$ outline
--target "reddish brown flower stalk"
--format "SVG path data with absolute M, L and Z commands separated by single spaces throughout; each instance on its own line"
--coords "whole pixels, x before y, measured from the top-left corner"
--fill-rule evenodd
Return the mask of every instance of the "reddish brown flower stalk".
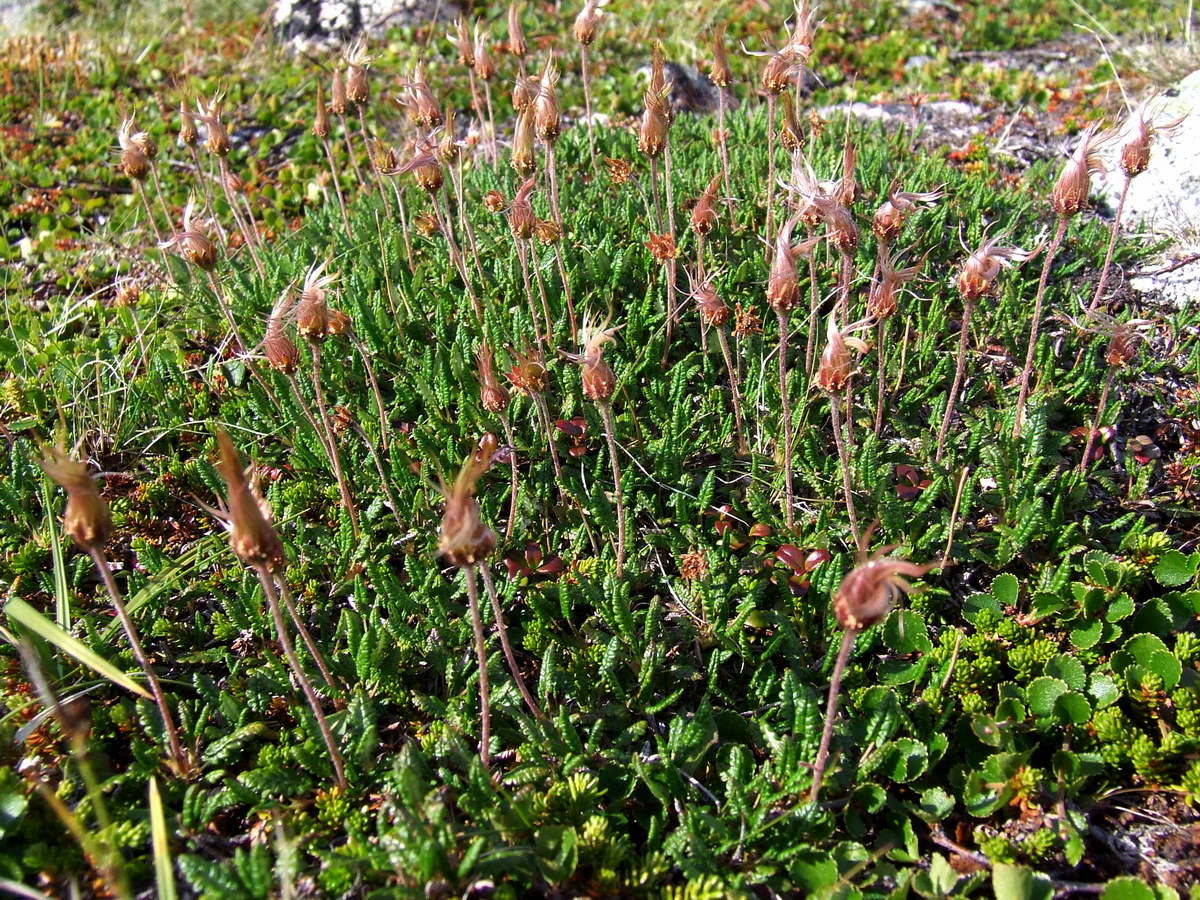
M 619 579 L 623 576 L 625 559 L 626 533 L 623 493 L 611 401 L 616 384 L 615 375 L 603 357 L 605 347 L 610 343 L 615 343 L 614 335 L 617 329 L 608 327 L 608 320 L 598 326 L 591 325 L 585 318 L 580 334 L 582 345 L 582 352 L 578 354 L 563 353 L 564 357 L 583 366 L 582 386 L 585 396 L 594 402 L 601 414 L 613 472 L 618 532 L 616 574 Z
M 403 168 L 400 163 L 398 154 L 394 148 L 385 147 L 377 140 L 375 150 L 373 164 L 381 175 L 391 177 L 393 195 L 397 203 L 405 252 L 410 272 L 415 271 L 408 216 L 402 192 L 395 176 L 399 175 Z
M 794 246 L 790 243 L 792 234 L 799 216 L 792 216 L 780 230 L 777 236 L 766 291 L 768 303 L 777 314 L 780 332 L 780 340 L 778 357 L 780 394 L 783 418 L 783 456 L 785 491 L 785 519 L 789 530 L 794 530 L 794 503 L 792 469 L 792 421 L 788 382 L 787 354 L 789 339 L 789 315 L 799 303 L 800 295 L 797 259 L 811 253 L 819 238 L 810 238 Z
M 490 86 L 490 82 L 497 75 L 497 66 L 491 53 L 489 33 L 477 21 L 474 28 L 474 55 L 475 59 L 474 72 L 483 82 L 488 120 L 487 134 L 485 139 L 490 151 L 494 172 L 498 172 L 498 153 L 496 149 L 496 132 Z
M 856 543 L 861 539 L 853 497 L 851 463 L 842 431 L 841 413 L 839 406 L 843 393 L 846 399 L 848 417 L 852 415 L 852 397 L 850 387 L 855 370 L 851 349 L 861 354 L 867 352 L 869 348 L 863 341 L 852 336 L 855 332 L 869 328 L 873 321 L 868 318 L 840 328 L 836 324 L 837 314 L 835 310 L 830 315 L 827 326 L 827 344 L 821 356 L 813 384 L 828 395 L 834 434 L 842 470 L 843 490 L 852 534 Z
M 110 569 L 104 548 L 112 531 L 112 522 L 108 508 L 100 496 L 94 480 L 84 462 L 74 459 L 61 448 L 49 446 L 43 448 L 39 463 L 45 473 L 68 493 L 62 524 L 64 533 L 70 536 L 79 548 L 89 554 L 104 583 L 132 650 L 147 679 L 150 690 L 162 719 L 172 765 L 181 776 L 188 777 L 196 771 L 196 761 L 183 749 L 173 717 L 154 668 L 142 645 L 136 628 Z
M 884 619 L 898 597 L 911 592 L 912 587 L 906 578 L 919 577 L 929 570 L 930 565 L 918 565 L 896 557 L 883 556 L 895 547 L 885 547 L 868 557 L 866 548 L 874 526 L 858 542 L 857 567 L 846 575 L 834 598 L 834 613 L 843 632 L 842 643 L 832 672 L 823 733 L 813 768 L 813 778 L 809 800 L 813 805 L 818 802 L 829 753 L 842 676 L 858 633 Z
M 223 109 L 223 95 L 217 92 L 209 101 L 198 101 L 199 110 L 195 118 L 206 126 L 207 133 L 205 143 L 206 150 L 219 161 L 219 180 L 224 190 L 227 203 L 260 275 L 265 277 L 265 271 L 257 253 L 258 235 L 253 222 L 246 222 L 241 215 L 240 206 L 233 195 L 227 158 L 232 146 L 227 129 L 221 117 Z
M 1125 124 L 1126 139 L 1119 152 L 1118 162 L 1124 177 L 1120 196 L 1112 225 L 1105 259 L 1096 290 L 1087 308 L 1094 309 L 1102 296 L 1106 286 L 1120 223 L 1132 180 L 1148 168 L 1153 140 L 1158 134 L 1173 135 L 1185 119 L 1186 115 L 1167 121 L 1155 122 L 1157 100 L 1151 99 L 1128 118 Z
M 1024 261 L 1033 254 L 1019 248 L 999 246 L 1005 235 L 994 238 L 984 238 L 978 249 L 969 256 L 958 278 L 958 291 L 964 302 L 964 307 L 960 330 L 957 366 L 938 436 L 935 462 L 941 462 L 944 453 L 945 441 L 965 370 L 970 321 L 974 309 L 979 300 L 993 292 L 995 280 L 1003 268 Z
M 360 531 L 358 515 L 348 481 L 342 466 L 335 433 L 325 402 L 320 363 L 321 345 L 331 333 L 331 312 L 327 303 L 328 290 L 337 277 L 337 273 L 325 273 L 326 262 L 318 262 L 311 266 L 306 276 L 296 307 L 296 325 L 299 333 L 309 345 L 312 361 L 312 384 L 335 476 L 338 482 L 342 503 L 350 518 L 354 538 L 358 538 Z
M 573 36 L 580 45 L 581 57 L 581 75 L 583 83 L 585 106 L 585 115 L 587 120 L 590 158 L 593 170 L 597 170 L 597 162 L 591 106 L 589 64 L 589 48 L 596 38 L 598 25 L 604 14 L 603 8 L 610 0 L 584 0 L 584 4 L 575 20 L 573 28 Z
M 667 212 L 666 232 L 674 242 L 675 234 L 672 159 L 669 138 L 669 129 L 674 117 L 669 98 L 672 86 L 665 77 L 665 62 L 660 44 L 656 43 L 653 50 L 651 79 L 644 95 L 645 107 L 639 131 L 639 149 L 650 159 L 652 183 L 659 230 L 662 231 L 662 217 L 658 210 L 658 156 L 664 156 L 665 203 Z M 677 314 L 676 294 L 677 290 L 677 264 L 673 257 L 667 260 L 667 316 L 665 342 L 662 364 L 666 368 L 669 355 L 673 327 Z
M 534 102 L 534 133 L 545 146 L 550 185 L 550 200 L 554 223 L 561 235 L 565 229 L 559 201 L 556 165 L 556 145 L 561 132 L 561 113 L 555 89 L 559 76 L 552 57 L 546 61 Z M 553 247 L 569 313 L 572 340 L 575 340 L 576 328 L 574 309 L 561 242 L 556 239 L 550 243 Z
M 1088 309 L 1085 314 L 1092 322 L 1091 326 L 1080 326 L 1083 330 L 1102 335 L 1108 338 L 1108 346 L 1104 356 L 1108 369 L 1092 423 L 1089 429 L 1079 469 L 1081 475 L 1085 474 L 1090 464 L 1093 447 L 1107 403 L 1112 384 L 1117 373 L 1128 366 L 1136 356 L 1141 345 L 1148 340 L 1143 330 L 1152 325 L 1151 321 L 1138 319 L 1120 323 L 1110 316 L 1097 310 Z
M 323 88 L 322 84 L 317 82 L 316 107 L 311 133 L 322 143 L 330 169 L 330 176 L 334 186 L 348 239 L 353 239 L 353 233 L 349 221 L 347 209 L 329 139 L 331 128 L 328 109 L 324 101 Z
M 877 402 L 875 426 L 875 435 L 881 432 L 886 397 L 885 374 L 885 343 L 887 332 L 887 322 L 897 311 L 898 297 L 904 286 L 915 277 L 924 262 L 924 257 L 915 265 L 899 269 L 896 253 L 881 257 L 878 267 L 878 278 L 871 287 L 867 304 L 867 315 L 876 321 L 877 347 Z M 881 240 L 879 245 L 881 249 L 888 246 Z
M 510 392 L 498 382 L 494 369 L 494 353 L 485 340 L 477 350 L 477 364 L 481 390 L 481 404 L 485 410 L 496 415 L 500 418 L 508 445 L 511 471 L 511 489 L 508 522 L 505 533 L 506 538 L 511 536 L 517 513 L 518 469 L 514 434 L 507 411 L 510 404 Z
M 232 550 L 242 563 L 256 572 L 270 608 L 278 640 L 294 676 L 301 687 L 326 744 L 339 786 L 344 790 L 347 786 L 342 758 L 322 710 L 320 699 L 303 669 L 287 631 L 273 577 L 287 566 L 283 546 L 271 521 L 270 508 L 247 479 L 236 451 L 227 433 L 220 429 L 216 434 L 220 453 L 216 466 L 227 487 L 227 509 L 206 508 L 228 528 Z
M 195 179 L 203 188 L 206 209 L 213 209 L 213 204 L 209 181 L 204 175 L 204 171 L 196 148 L 199 141 L 199 134 L 194 117 L 188 108 L 185 100 L 180 102 L 180 127 L 178 137 L 179 142 L 187 147 L 193 162 Z M 216 222 L 223 245 L 227 241 L 227 236 Z
M 724 38 L 726 24 L 722 23 L 714 29 L 712 36 L 713 61 L 709 71 L 709 78 L 718 89 L 718 114 L 716 136 L 721 162 L 725 196 L 729 202 L 732 197 L 730 182 L 730 168 L 727 136 L 725 125 L 727 101 L 727 92 L 733 82 L 733 74 L 728 62 Z
M 690 275 L 692 286 L 691 298 L 696 302 L 704 333 L 711 328 L 716 329 L 729 380 L 735 422 L 738 452 L 744 456 L 749 452 L 744 429 L 740 399 L 740 379 L 730 350 L 726 329 L 731 316 L 729 308 L 714 288 L 714 281 L 720 272 L 705 274 L 697 272 L 694 276 Z
M 536 178 L 529 178 L 522 185 L 514 196 L 509 206 L 508 215 L 509 226 L 515 240 L 527 295 L 531 316 L 538 339 L 552 340 L 553 320 L 549 309 L 548 302 L 539 274 L 539 290 L 545 321 L 544 336 L 539 321 L 531 283 L 529 254 L 533 247 L 532 240 L 536 231 L 538 220 L 532 208 L 531 196 L 536 187 Z
M 149 137 L 145 132 L 134 132 L 133 117 L 124 120 L 118 129 L 117 134 L 120 155 L 117 169 L 130 179 L 141 200 L 149 222 L 159 245 L 164 241 L 146 192 L 145 181 L 151 170 L 151 162 L 146 151 Z
M 347 117 L 349 106 L 345 77 L 342 72 L 341 68 L 335 66 L 332 76 L 330 107 L 331 111 L 338 116 L 348 157 L 360 187 L 369 190 L 369 185 L 360 168 L 354 149 Z
M 1075 151 L 1060 175 L 1052 193 L 1052 206 L 1058 217 L 1058 223 L 1046 254 L 1036 296 L 1025 363 L 1021 375 L 1013 435 L 1020 437 L 1024 422 L 1024 415 L 1040 325 L 1043 301 L 1051 265 L 1065 233 L 1068 221 L 1086 207 L 1092 174 L 1105 172 L 1105 166 L 1099 153 L 1113 141 L 1115 136 L 1111 131 L 1100 132 L 1100 125 L 1093 124 L 1085 130 Z

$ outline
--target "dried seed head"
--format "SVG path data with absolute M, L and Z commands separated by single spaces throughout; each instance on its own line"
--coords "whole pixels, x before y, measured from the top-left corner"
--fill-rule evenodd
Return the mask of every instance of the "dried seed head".
M 1156 123 L 1158 101 L 1153 99 L 1142 106 L 1126 122 L 1127 139 L 1121 149 L 1119 160 L 1121 168 L 1127 177 L 1132 178 L 1145 171 L 1149 164 L 1151 148 L 1154 137 L 1159 134 L 1173 135 L 1186 118 L 1186 114 L 1175 119 Z
M 584 395 L 594 402 L 606 401 L 612 394 L 616 385 L 615 375 L 602 356 L 607 343 L 615 343 L 615 333 L 619 328 L 609 328 L 607 319 L 599 325 L 593 325 L 585 318 L 580 330 L 580 338 L 582 345 L 582 352 L 578 354 L 563 353 L 563 357 L 583 366 L 582 383 Z
M 134 132 L 134 121 L 131 117 L 124 120 L 118 128 L 117 134 L 120 156 L 118 167 L 125 176 L 137 181 L 144 180 L 150 173 L 150 155 L 145 151 L 150 142 L 145 132 Z
M 341 310 L 331 309 L 329 312 L 329 320 L 327 328 L 328 335 L 333 336 L 338 336 L 348 333 L 352 330 L 352 321 L 347 313 Z
M 426 212 L 417 215 L 413 217 L 413 225 L 415 230 L 424 237 L 429 238 L 440 232 L 440 227 L 436 218 L 431 214 Z
M 898 596 L 909 593 L 912 589 L 906 577 L 919 577 L 930 569 L 931 565 L 918 565 L 899 558 L 882 556 L 893 548 L 884 548 L 868 559 L 863 550 L 859 551 L 859 564 L 844 577 L 834 599 L 834 613 L 842 628 L 852 631 L 860 631 L 882 620 L 891 609 Z
M 180 108 L 180 127 L 178 135 L 179 142 L 187 146 L 194 146 L 199 140 L 199 133 L 194 119 L 191 113 L 188 109 L 185 101 L 181 101 Z
M 1091 174 L 1105 174 L 1106 168 L 1099 153 L 1116 137 L 1111 131 L 1101 132 L 1098 124 L 1093 123 L 1084 131 L 1079 143 L 1056 182 L 1052 196 L 1052 205 L 1056 213 L 1063 218 L 1071 217 L 1087 207 Z
M 534 141 L 534 111 L 532 106 L 528 106 L 518 115 L 515 127 L 510 162 L 511 167 L 520 175 L 527 178 L 536 171 L 537 165 Z
M 746 306 L 739 302 L 735 304 L 734 323 L 734 336 L 739 339 L 743 339 L 752 334 L 762 333 L 762 323 L 752 307 Z
M 656 91 L 651 87 L 646 90 L 644 96 L 645 107 L 639 127 L 638 142 L 639 150 L 649 158 L 656 158 L 664 152 L 671 122 L 671 115 L 669 97 L 672 85 L 668 82 L 665 86 Z
M 584 4 L 576 18 L 573 27 L 573 34 L 576 41 L 585 46 L 592 44 L 596 38 L 598 25 L 604 14 L 603 7 L 607 5 L 610 0 L 585 0 Z
M 455 29 L 446 36 L 456 47 L 459 63 L 469 68 L 475 67 L 475 55 L 474 48 L 465 16 L 460 16 L 455 23 Z
M 1109 338 L 1105 356 L 1106 363 L 1112 368 L 1123 368 L 1129 365 L 1136 356 L 1142 345 L 1148 342 L 1147 330 L 1154 326 L 1154 321 L 1146 319 L 1133 319 L 1122 322 L 1101 310 L 1092 308 L 1085 310 L 1085 317 L 1087 321 L 1083 323 L 1070 319 L 1072 323 L 1083 332 L 1100 335 Z
M 811 237 L 792 246 L 791 241 L 792 233 L 798 221 L 798 216 L 793 216 L 780 229 L 777 235 L 766 291 L 768 303 L 778 313 L 786 314 L 796 307 L 800 299 L 799 274 L 797 262 L 799 258 L 807 257 L 821 238 Z
M 405 83 L 400 100 L 410 121 L 426 130 L 431 130 L 442 124 L 442 114 L 437 100 L 427 81 L 424 61 L 418 61 L 411 80 Z
M 875 212 L 872 223 L 872 231 L 879 240 L 888 243 L 899 237 L 908 216 L 919 207 L 931 208 L 942 198 L 943 192 L 940 188 L 930 192 L 902 192 L 897 190 L 899 186 L 898 181 L 894 181 L 889 188 L 888 198 Z
M 784 92 L 789 86 L 794 76 L 802 70 L 802 66 L 793 55 L 782 50 L 770 54 L 761 75 L 760 82 L 763 88 L 767 93 L 777 96 Z
M 496 535 L 480 520 L 478 503 L 474 498 L 477 482 L 490 464 L 490 455 L 485 459 L 480 458 L 482 454 L 476 453 L 467 457 L 452 488 L 442 488 L 446 503 L 439 536 L 439 553 L 455 566 L 466 567 L 486 558 L 495 549 Z
M 545 63 L 535 101 L 534 127 L 536 136 L 545 144 L 553 144 L 558 138 L 561 132 L 561 113 L 556 94 L 555 86 L 560 78 L 552 57 Z
M 678 256 L 678 251 L 673 237 L 670 233 L 658 234 L 652 233 L 645 245 L 650 251 L 653 259 L 660 264 L 664 263 Z
M 235 194 L 242 193 L 245 189 L 245 181 L 230 169 L 225 173 L 224 180 L 224 184 L 227 189 Z
M 791 92 L 785 92 L 780 95 L 782 107 L 782 120 L 778 135 L 780 142 L 790 154 L 802 150 L 806 143 L 806 135 L 796 117 Z
M 543 353 L 536 345 L 527 345 L 524 352 L 513 352 L 514 363 L 507 375 L 508 380 L 517 388 L 529 395 L 544 393 L 548 386 L 548 371 Z
M 419 186 L 431 194 L 435 193 L 444 185 L 444 176 L 442 168 L 436 155 L 427 148 L 422 150 L 408 163 L 397 170 L 397 174 L 412 172 Z
M 323 140 L 328 138 L 331 132 L 329 113 L 324 100 L 322 83 L 317 82 L 316 108 L 312 129 L 312 134 L 319 139 Z
M 510 95 L 513 108 L 516 113 L 520 113 L 535 102 L 539 89 L 539 80 L 533 76 L 518 74 L 514 80 L 514 85 Z
M 873 284 L 868 297 L 867 308 L 868 317 L 880 322 L 892 316 L 896 312 L 898 296 L 903 286 L 914 278 L 924 263 L 924 258 L 911 267 L 897 268 L 899 254 L 892 253 L 881 259 L 879 280 Z
M 515 0 L 511 1 L 509 8 L 507 18 L 508 37 L 507 48 L 509 53 L 519 59 L 524 59 L 528 51 L 528 47 L 520 19 L 520 13 Z
M 502 211 L 506 208 L 507 202 L 502 193 L 495 189 L 487 191 L 483 199 L 484 206 L 490 213 L 497 213 Z
M 489 38 L 487 30 L 481 27 L 481 23 L 477 21 L 474 30 L 474 43 L 475 71 L 476 75 L 486 82 L 491 80 L 496 76 L 498 69 L 489 46 Z
M 733 74 L 728 62 L 724 38 L 726 25 L 723 23 L 713 30 L 712 41 L 713 60 L 709 73 L 710 80 L 720 89 L 727 89 L 733 82 Z
M 792 55 L 800 66 L 807 66 L 814 50 L 816 23 L 814 19 L 815 10 L 808 7 L 807 0 L 798 0 L 794 4 L 795 18 L 789 40 L 784 50 Z
M 854 359 L 850 350 L 865 354 L 869 348 L 866 343 L 852 335 L 856 332 L 869 328 L 874 322 L 870 319 L 864 319 L 840 329 L 837 324 L 837 311 L 830 313 L 827 325 L 827 345 L 822 353 L 814 380 L 815 386 L 830 394 L 836 394 L 843 391 L 847 383 L 854 373 Z
M 67 492 L 68 497 L 63 518 L 63 529 L 82 550 L 89 552 L 101 552 L 112 531 L 112 523 L 108 508 L 100 496 L 95 481 L 83 462 L 71 458 L 64 449 L 49 446 L 43 448 L 43 455 L 39 463 L 44 471 Z
M 690 296 L 696 303 L 702 326 L 706 330 L 710 327 L 724 327 L 729 321 L 731 316 L 729 308 L 716 291 L 714 283 L 720 272 L 709 272 L 698 282 L 692 279 L 693 286 Z
M 545 245 L 552 245 L 558 243 L 561 239 L 562 235 L 562 231 L 558 224 L 552 221 L 548 220 L 539 219 L 535 227 L 535 233 L 539 241 Z
M 532 208 L 531 195 L 536 186 L 536 179 L 531 177 L 526 180 L 517 191 L 509 205 L 508 214 L 509 225 L 514 236 L 520 240 L 529 240 L 533 235 L 537 226 L 537 218 Z
M 995 238 L 984 238 L 978 249 L 971 253 L 964 265 L 958 279 L 958 289 L 961 296 L 968 300 L 976 300 L 986 295 L 992 290 L 995 280 L 1002 268 L 1025 261 L 1033 254 L 1016 247 L 1002 247 L 998 245 L 1007 235 L 1001 235 Z
M 206 126 L 206 134 L 205 145 L 207 152 L 220 157 L 227 156 L 231 148 L 231 141 L 226 127 L 221 118 L 223 106 L 223 99 L 221 94 L 217 93 L 206 103 L 202 100 L 197 102 L 199 109 L 196 118 Z
M 326 273 L 325 269 L 328 264 L 328 260 L 313 263 L 306 275 L 296 310 L 296 321 L 297 329 L 301 336 L 310 342 L 321 342 L 330 334 L 330 311 L 327 300 L 328 289 L 338 277 L 338 273 Z
M 623 185 L 628 181 L 632 173 L 632 164 L 625 160 L 605 157 L 604 163 L 608 171 L 610 180 L 613 184 L 618 186 Z
M 262 345 L 263 354 L 272 368 L 286 374 L 294 373 L 298 366 L 300 355 L 298 348 L 287 333 L 285 323 L 294 301 L 293 282 L 278 298 L 268 318 Z
M 370 92 L 367 69 L 373 58 L 368 54 L 365 41 L 360 40 L 351 44 L 346 50 L 344 54 L 347 69 L 346 84 L 346 96 L 349 101 L 360 107 L 366 106 L 369 101 Z
M 490 347 L 485 341 L 480 347 L 477 353 L 478 372 L 481 386 L 481 403 L 484 409 L 493 413 L 501 413 L 508 408 L 510 401 L 510 395 L 507 389 L 500 385 L 496 377 L 494 369 L 494 356 Z
M 455 112 L 452 106 L 447 102 L 445 109 L 441 133 L 437 149 L 437 155 L 442 164 L 449 166 L 456 161 L 460 153 L 460 148 L 456 138 Z
M 827 236 L 833 246 L 842 254 L 852 253 L 859 244 L 859 230 L 850 211 L 827 192 L 826 186 L 818 183 L 807 161 L 798 154 L 794 159 L 792 183 L 781 183 L 786 190 L 796 194 L 799 221 L 810 227 L 822 221 L 827 229 Z M 832 191 L 836 192 L 841 189 L 842 181 L 832 186 Z
M 216 434 L 219 450 L 219 456 L 216 466 L 227 487 L 227 515 L 231 546 L 236 556 L 246 565 L 252 567 L 264 567 L 270 571 L 276 571 L 285 564 L 283 546 L 271 522 L 271 511 L 265 500 L 257 494 L 245 476 L 237 451 L 225 430 L 218 430 Z
M 717 218 L 716 203 L 717 194 L 723 177 L 719 172 L 710 182 L 693 208 L 690 222 L 692 230 L 698 234 L 705 235 L 710 234 L 715 227 Z
M 184 210 L 181 231 L 174 233 L 159 245 L 160 249 L 169 250 L 177 253 L 189 262 L 204 271 L 211 271 L 215 268 L 218 258 L 217 248 L 208 235 L 208 221 L 194 216 L 195 204 L 194 198 L 189 198 Z
M 344 116 L 348 109 L 348 103 L 347 92 L 343 75 L 340 68 L 335 68 L 332 77 L 331 100 L 330 107 L 333 112 L 340 116 Z

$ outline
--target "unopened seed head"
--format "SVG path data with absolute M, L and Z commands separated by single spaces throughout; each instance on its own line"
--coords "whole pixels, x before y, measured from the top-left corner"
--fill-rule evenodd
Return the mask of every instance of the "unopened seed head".
M 100 496 L 95 481 L 82 461 L 71 458 L 63 448 L 50 446 L 44 448 L 40 465 L 45 472 L 67 492 L 68 497 L 63 517 L 63 529 L 82 550 L 90 552 L 101 552 L 112 531 L 112 522 L 107 506 Z
M 483 560 L 493 551 L 496 543 L 496 535 L 482 521 L 479 514 L 479 505 L 474 496 L 478 481 L 490 463 L 490 458 L 482 461 L 479 454 L 473 454 L 465 460 L 452 488 L 442 490 L 447 500 L 439 535 L 439 553 L 455 566 L 465 567 Z
M 219 456 L 216 466 L 227 487 L 228 520 L 231 547 L 238 558 L 246 565 L 252 567 L 264 567 L 271 572 L 283 567 L 285 560 L 283 546 L 271 522 L 270 510 L 265 501 L 252 488 L 244 473 L 237 451 L 225 430 L 217 430 Z
M 312 134 L 319 139 L 323 140 L 329 137 L 331 130 L 329 112 L 324 101 L 322 84 L 318 81 L 316 99 L 316 108 L 312 130 Z

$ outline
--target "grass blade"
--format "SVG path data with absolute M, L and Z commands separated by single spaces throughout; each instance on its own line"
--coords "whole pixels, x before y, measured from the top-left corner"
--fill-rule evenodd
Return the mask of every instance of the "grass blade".
M 149 783 L 149 798 L 153 855 L 156 878 L 157 896 L 162 900 L 176 900 L 177 894 L 172 862 L 169 847 L 169 838 L 165 816 L 156 777 L 152 776 Z
M 20 598 L 13 598 L 5 605 L 5 610 L 10 618 L 38 636 L 46 640 L 82 664 L 90 668 L 113 683 L 147 699 L 151 698 L 150 693 L 125 673 L 48 619 Z

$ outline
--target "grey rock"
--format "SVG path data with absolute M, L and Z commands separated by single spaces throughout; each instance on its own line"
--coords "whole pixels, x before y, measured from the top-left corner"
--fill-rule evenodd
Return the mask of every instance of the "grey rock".
M 280 0 L 275 8 L 274 21 L 279 36 L 299 52 L 316 53 L 332 50 L 358 37 L 379 38 L 391 27 L 413 25 L 433 20 L 450 21 L 461 12 L 455 0 L 342 0 Z

